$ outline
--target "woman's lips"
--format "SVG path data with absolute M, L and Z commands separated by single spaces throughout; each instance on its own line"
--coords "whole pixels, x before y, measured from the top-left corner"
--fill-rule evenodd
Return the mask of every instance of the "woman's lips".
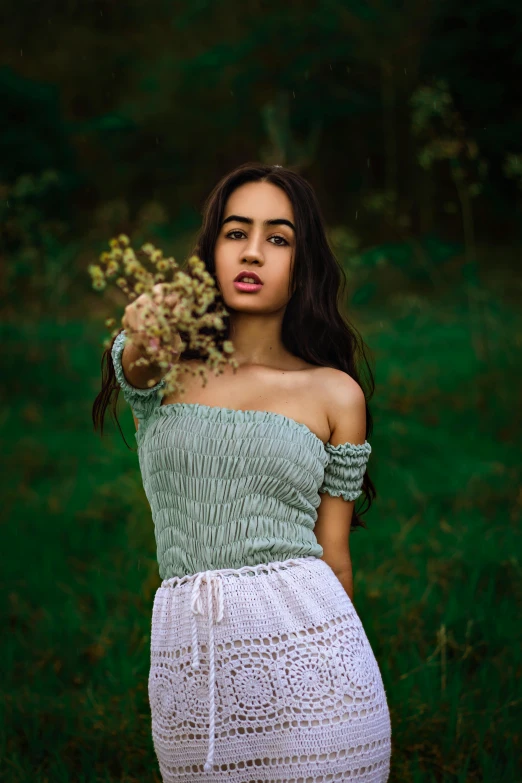
M 263 283 L 250 283 L 240 280 L 238 281 L 234 281 L 234 286 L 238 291 L 243 292 L 250 293 L 254 293 L 258 291 L 263 287 Z

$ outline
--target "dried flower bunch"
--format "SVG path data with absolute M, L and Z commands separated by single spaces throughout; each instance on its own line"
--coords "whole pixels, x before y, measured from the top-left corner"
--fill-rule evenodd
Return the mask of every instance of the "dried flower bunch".
M 222 303 L 217 303 L 212 312 L 208 312 L 210 306 L 215 304 L 217 290 L 212 276 L 208 273 L 202 260 L 195 256 L 189 257 L 187 271 L 181 270 L 173 257 L 164 258 L 162 251 L 150 243 L 142 245 L 141 253 L 155 269 L 150 271 L 139 261 L 126 235 L 122 234 L 108 242 L 112 250 L 100 254 L 100 265 L 89 265 L 94 290 L 102 291 L 112 279 L 125 293 L 131 302 L 140 297 L 140 334 L 140 344 L 135 343 L 142 355 L 133 365 L 153 365 L 169 371 L 165 374 L 165 384 L 159 393 L 162 397 L 172 393 L 183 394 L 185 390 L 180 380 L 182 370 L 201 376 L 204 386 L 207 381 L 207 371 L 211 370 L 217 375 L 222 373 L 226 364 L 237 370 L 238 363 L 232 356 L 234 349 L 231 340 L 219 340 L 219 333 L 224 331 L 227 312 Z M 188 349 L 203 357 L 203 361 L 184 363 L 183 370 L 178 360 L 179 354 Z M 117 327 L 103 345 L 108 348 L 113 337 L 120 331 Z M 105 321 L 107 328 L 113 328 L 116 324 L 114 317 Z M 172 273 L 172 279 L 167 282 L 165 273 Z M 161 296 L 157 296 L 158 284 L 161 284 Z M 132 334 L 127 333 L 128 339 L 133 343 Z M 155 385 L 152 379 L 148 385 Z M 144 348 L 148 356 L 143 355 Z

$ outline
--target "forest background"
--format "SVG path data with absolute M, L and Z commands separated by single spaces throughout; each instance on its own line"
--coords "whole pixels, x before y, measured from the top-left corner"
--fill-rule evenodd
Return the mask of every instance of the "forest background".
M 110 0 L 26 2 L 3 0 L 0 64 L 0 324 L 4 361 L 0 422 L 3 486 L 1 511 L 1 605 L 0 766 L 5 783 L 160 782 L 151 740 L 147 685 L 152 599 L 159 582 L 151 515 L 140 480 L 135 450 L 128 450 L 111 418 L 102 439 L 93 431 L 90 407 L 100 387 L 100 363 L 108 316 L 122 317 L 125 300 L 120 290 L 94 291 L 87 271 L 117 232 L 126 232 L 135 247 L 149 240 L 182 261 L 191 250 L 205 196 L 224 172 L 252 159 L 295 168 L 313 184 L 321 201 L 331 242 L 348 276 L 347 308 L 372 352 L 376 377 L 372 467 L 378 498 L 351 543 L 357 609 L 380 666 L 393 719 L 392 781 L 521 783 L 521 566 L 517 535 L 521 517 L 521 377 L 522 7 L 516 0 L 286 0 L 217 0 Z M 122 405 L 120 418 L 128 443 L 135 433 L 130 410 Z

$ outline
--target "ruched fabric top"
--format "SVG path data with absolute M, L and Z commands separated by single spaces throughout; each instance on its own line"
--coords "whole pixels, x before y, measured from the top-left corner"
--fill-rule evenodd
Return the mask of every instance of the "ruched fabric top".
M 125 330 L 116 337 L 111 353 L 118 383 L 139 424 L 136 434 L 139 463 L 145 492 L 151 508 L 155 531 L 159 572 L 162 579 L 193 574 L 207 570 L 231 568 L 308 556 L 322 557 L 323 550 L 313 533 L 322 492 L 354 501 L 361 493 L 362 482 L 371 450 L 370 444 L 324 444 L 306 425 L 278 413 L 255 410 L 238 410 L 185 402 L 162 405 L 158 392 L 165 384 L 164 379 L 150 389 L 139 389 L 130 385 L 124 376 L 121 359 L 126 337 Z

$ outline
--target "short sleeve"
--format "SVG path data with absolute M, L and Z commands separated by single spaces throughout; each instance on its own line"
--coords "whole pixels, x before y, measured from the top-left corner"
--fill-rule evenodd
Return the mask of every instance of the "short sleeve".
M 125 377 L 122 364 L 122 355 L 126 341 L 126 332 L 122 331 L 116 338 L 112 348 L 111 355 L 117 380 L 122 390 L 123 396 L 139 420 L 144 420 L 160 405 L 161 399 L 157 392 L 165 385 L 165 379 L 163 379 L 156 385 L 146 389 L 142 389 L 132 386 Z
M 370 444 L 366 441 L 362 444 L 345 443 L 334 446 L 328 443 L 324 446 L 329 459 L 325 468 L 324 479 L 319 491 L 321 493 L 327 493 L 334 497 L 342 496 L 344 500 L 351 501 L 356 500 L 362 493 L 362 486 L 368 460 L 372 450 Z

